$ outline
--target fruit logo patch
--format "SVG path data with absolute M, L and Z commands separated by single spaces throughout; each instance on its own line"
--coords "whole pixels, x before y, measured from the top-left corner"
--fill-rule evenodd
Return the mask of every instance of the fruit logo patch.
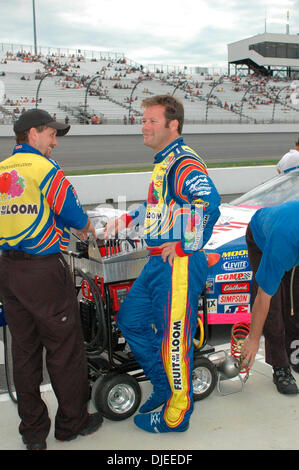
M 20 197 L 23 193 L 25 189 L 25 182 L 24 178 L 19 175 L 15 169 L 10 172 L 3 172 L 0 176 L 0 199 L 2 200 L 11 199 L 16 197 Z

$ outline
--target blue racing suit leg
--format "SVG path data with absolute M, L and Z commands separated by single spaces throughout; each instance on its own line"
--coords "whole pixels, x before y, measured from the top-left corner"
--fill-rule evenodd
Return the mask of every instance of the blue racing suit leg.
M 134 283 L 123 304 L 117 317 L 118 325 L 129 344 L 136 359 L 154 386 L 165 387 L 167 399 L 162 411 L 165 423 L 168 428 L 177 429 L 186 425 L 189 421 L 193 408 L 193 392 L 192 381 L 193 359 L 193 340 L 196 330 L 198 306 L 198 298 L 204 288 L 207 276 L 207 264 L 205 254 L 201 251 L 185 257 L 175 257 L 172 267 L 159 256 L 151 256 L 139 277 Z

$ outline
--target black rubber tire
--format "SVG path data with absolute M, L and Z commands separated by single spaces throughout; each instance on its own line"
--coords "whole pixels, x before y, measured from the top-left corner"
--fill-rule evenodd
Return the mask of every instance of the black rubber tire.
M 141 390 L 138 381 L 133 377 L 128 374 L 122 373 L 124 374 L 109 373 L 109 374 L 100 376 L 94 383 L 92 387 L 92 391 L 91 395 L 92 401 L 98 412 L 99 412 L 105 417 L 114 421 L 118 421 L 126 419 L 134 414 L 140 404 L 141 398 Z

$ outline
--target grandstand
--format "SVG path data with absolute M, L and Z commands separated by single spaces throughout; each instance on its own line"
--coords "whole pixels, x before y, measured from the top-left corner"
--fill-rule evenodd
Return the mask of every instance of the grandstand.
M 140 123 L 142 114 L 141 101 L 152 94 L 174 94 L 182 100 L 185 110 L 185 122 L 190 124 L 205 123 L 268 123 L 275 122 L 294 123 L 299 121 L 299 107 L 290 95 L 299 88 L 291 87 L 292 79 L 278 74 L 267 77 L 255 74 L 244 74 L 242 70 L 239 75 L 209 75 L 208 73 L 172 72 L 157 70 L 151 73 L 123 58 L 87 58 L 80 55 L 56 55 L 52 53 L 35 57 L 23 50 L 17 53 L 7 52 L 0 53 L 0 79 L 4 85 L 4 96 L 2 102 L 0 96 L 0 124 L 10 124 L 25 110 L 38 106 L 46 109 L 59 120 L 67 120 L 71 123 L 90 124 L 127 124 Z

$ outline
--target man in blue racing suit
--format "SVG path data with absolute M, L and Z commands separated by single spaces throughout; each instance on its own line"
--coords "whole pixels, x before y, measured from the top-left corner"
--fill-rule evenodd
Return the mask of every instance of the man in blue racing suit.
M 207 260 L 202 248 L 211 236 L 214 225 L 220 214 L 219 210 L 220 198 L 203 161 L 194 151 L 185 144 L 181 135 L 184 116 L 184 110 L 182 104 L 169 95 L 158 95 L 143 101 L 144 110 L 142 131 L 145 145 L 150 147 L 155 151 L 154 168 L 149 187 L 147 202 L 135 211 L 117 219 L 110 220 L 106 227 L 106 237 L 112 236 L 130 224 L 144 225 L 144 236 L 149 252 L 149 260 L 128 294 L 118 314 L 117 322 L 132 350 L 136 359 L 153 385 L 153 393 L 140 409 L 134 420 L 137 426 L 149 432 L 159 432 L 184 431 L 188 428 L 193 406 L 192 371 L 193 367 L 193 340 L 196 329 L 198 309 L 198 298 L 204 289 L 207 276 Z M 161 412 L 151 412 L 163 404 Z
M 259 209 L 253 216 L 247 229 L 246 238 L 250 263 L 254 273 L 254 285 L 257 290 L 257 294 L 252 309 L 250 332 L 244 343 L 242 351 L 245 366 L 251 367 L 259 348 L 261 335 L 265 337 L 265 361 L 273 367 L 273 381 L 279 393 L 287 394 L 298 394 L 298 387 L 289 367 L 292 367 L 295 372 L 299 372 L 298 346 L 299 342 L 299 292 L 298 288 L 299 276 L 299 201 L 289 201 L 279 205 Z

